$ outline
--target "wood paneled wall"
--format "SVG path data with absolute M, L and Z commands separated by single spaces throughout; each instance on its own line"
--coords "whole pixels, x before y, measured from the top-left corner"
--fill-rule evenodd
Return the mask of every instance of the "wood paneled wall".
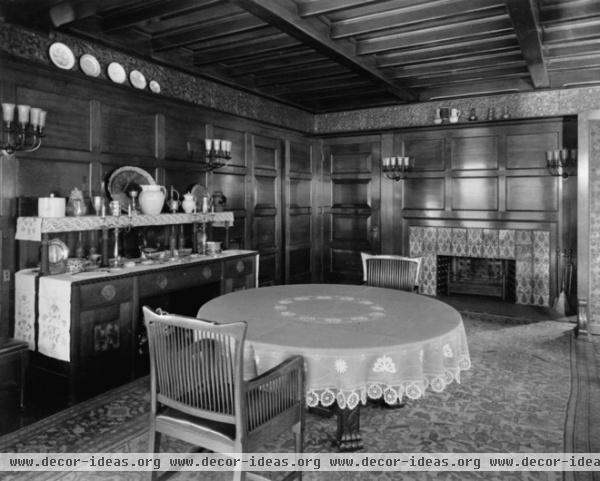
M 196 183 L 204 184 L 211 192 L 221 191 L 227 199 L 226 209 L 234 211 L 235 225 L 230 231 L 231 247 L 260 250 L 260 283 L 264 285 L 313 279 L 312 267 L 320 264 L 314 259 L 317 231 L 312 226 L 310 217 L 316 206 L 313 193 L 317 181 L 314 173 L 318 167 L 312 160 L 316 142 L 304 134 L 217 112 L 129 87 L 3 57 L 1 77 L 1 102 L 28 103 L 48 111 L 46 135 L 42 147 L 35 153 L 1 157 L 2 205 L 0 228 L 2 235 L 2 268 L 12 272 L 26 265 L 36 265 L 38 254 L 36 243 L 28 243 L 20 263 L 15 260 L 17 248 L 14 238 L 17 197 L 44 197 L 52 192 L 66 198 L 74 187 L 82 189 L 87 196 L 99 193 L 103 179 L 115 169 L 125 165 L 141 167 L 153 175 L 158 183 L 183 193 Z M 233 141 L 232 161 L 227 167 L 205 174 L 197 163 L 204 138 L 221 138 Z M 0 310 L 0 335 L 8 335 L 11 322 L 13 284 L 12 280 L 2 283 Z M 210 237 L 219 240 L 224 238 L 224 229 L 215 227 L 209 233 Z M 73 236 L 65 236 L 65 241 L 74 244 Z M 190 159 L 188 141 L 194 153 Z M 284 175 L 293 179 L 284 183 Z

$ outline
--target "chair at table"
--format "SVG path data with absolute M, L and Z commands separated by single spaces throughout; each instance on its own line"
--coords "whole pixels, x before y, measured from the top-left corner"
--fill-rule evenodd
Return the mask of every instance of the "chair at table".
M 166 434 L 213 452 L 232 453 L 254 452 L 269 439 L 288 429 L 294 434 L 296 452 L 302 452 L 304 429 L 304 376 L 303 357 L 293 356 L 265 373 L 244 381 L 244 343 L 247 326 L 245 322 L 220 324 L 183 316 L 155 312 L 144 305 L 143 312 L 149 340 L 151 396 L 149 452 L 159 452 L 161 434 Z M 254 474 L 234 470 L 234 479 L 257 478 Z M 296 476 L 301 480 L 301 471 L 289 473 L 286 479 Z
M 378 287 L 390 288 L 404 290 L 412 292 L 418 292 L 420 280 L 420 274 L 421 258 L 415 258 L 392 255 L 373 255 L 361 253 L 363 265 L 363 279 L 366 285 Z

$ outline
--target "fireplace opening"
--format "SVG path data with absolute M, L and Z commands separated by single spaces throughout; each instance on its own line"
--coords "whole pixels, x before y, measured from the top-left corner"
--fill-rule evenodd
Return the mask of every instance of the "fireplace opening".
M 515 261 L 508 259 L 500 259 L 448 256 L 437 256 L 437 294 L 447 296 L 457 294 L 477 295 L 495 297 L 508 301 L 514 302 L 516 298 Z

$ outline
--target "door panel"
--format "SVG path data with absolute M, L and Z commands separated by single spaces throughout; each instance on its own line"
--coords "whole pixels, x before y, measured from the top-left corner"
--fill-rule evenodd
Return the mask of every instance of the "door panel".
M 323 217 L 327 225 L 323 229 L 326 245 L 324 255 L 324 279 L 330 282 L 359 283 L 362 279 L 362 265 L 360 258 L 360 251 L 380 252 L 379 224 L 380 204 L 380 138 L 374 137 L 337 139 L 325 145 L 324 149 L 330 168 L 329 172 L 324 172 L 323 179 L 330 179 L 329 200 L 329 213 Z

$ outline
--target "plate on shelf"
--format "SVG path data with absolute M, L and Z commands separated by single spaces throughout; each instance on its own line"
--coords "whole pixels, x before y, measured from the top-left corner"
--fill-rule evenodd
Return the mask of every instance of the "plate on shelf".
M 126 79 L 126 74 L 125 70 L 119 63 L 115 62 L 111 62 L 107 68 L 107 73 L 109 78 L 114 82 L 120 84 L 124 83 Z
M 80 57 L 79 62 L 80 67 L 83 72 L 87 75 L 93 77 L 99 77 L 101 70 L 100 64 L 94 56 L 90 54 L 85 54 Z
M 145 89 L 146 85 L 147 85 L 146 80 L 143 74 L 137 70 L 134 70 L 130 72 L 129 77 L 130 83 L 131 83 L 133 87 L 140 89 Z
M 50 46 L 49 50 L 49 54 L 50 58 L 54 65 L 62 69 L 69 70 L 75 65 L 75 58 L 73 53 L 71 49 L 66 45 L 60 42 L 55 42 Z
M 152 92 L 157 94 L 160 93 L 161 89 L 160 85 L 157 81 L 153 80 L 151 80 L 149 84 L 149 87 Z
M 140 168 L 132 166 L 124 166 L 113 171 L 110 176 L 107 185 L 107 190 L 112 200 L 119 200 L 122 212 L 127 212 L 130 199 L 128 192 L 135 190 L 139 193 L 141 190 L 141 185 L 155 185 L 156 183 L 152 176 L 146 171 Z
M 48 244 L 48 257 L 50 274 L 58 274 L 66 272 L 66 262 L 69 256 L 69 250 L 67 245 L 59 238 L 52 238 Z
M 196 204 L 197 212 L 202 212 L 202 198 L 206 196 L 210 196 L 210 192 L 208 190 L 204 185 L 200 184 L 194 184 L 188 191 L 193 195 L 196 200 Z

